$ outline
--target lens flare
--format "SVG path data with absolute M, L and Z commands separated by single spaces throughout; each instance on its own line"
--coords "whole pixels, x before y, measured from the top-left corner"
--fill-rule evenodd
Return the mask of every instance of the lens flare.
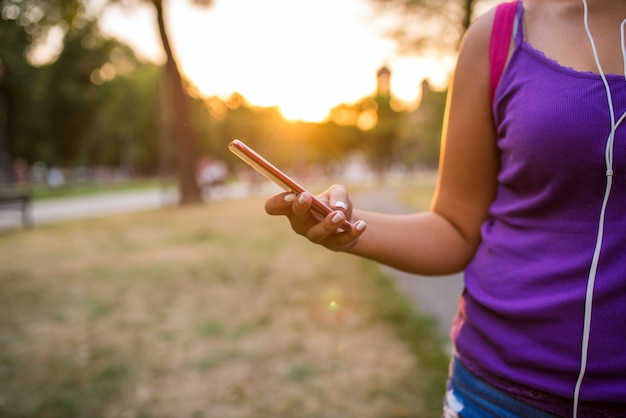
M 355 302 L 350 292 L 343 287 L 333 286 L 322 289 L 318 295 L 311 300 L 310 307 L 310 314 L 313 319 L 324 324 L 335 325 L 341 324 L 347 321 L 354 311 Z

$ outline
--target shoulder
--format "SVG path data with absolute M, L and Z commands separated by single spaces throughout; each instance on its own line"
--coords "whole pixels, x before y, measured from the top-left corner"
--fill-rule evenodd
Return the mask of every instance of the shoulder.
M 488 53 L 489 46 L 496 8 L 496 6 L 478 17 L 471 23 L 462 40 L 459 53 L 466 51 L 470 51 L 474 53 L 483 54 Z
M 455 72 L 454 76 L 455 84 L 461 84 L 465 80 L 471 85 L 480 88 L 486 88 L 485 93 L 488 94 L 488 84 L 490 67 L 489 56 L 489 52 L 492 28 L 495 14 L 495 8 L 493 8 L 478 17 L 473 21 L 461 40 L 458 52 Z

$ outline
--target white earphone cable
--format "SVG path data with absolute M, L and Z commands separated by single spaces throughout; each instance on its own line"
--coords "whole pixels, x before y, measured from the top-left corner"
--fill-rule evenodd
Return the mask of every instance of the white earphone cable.
M 620 27 L 621 31 L 621 44 L 622 54 L 624 65 L 624 75 L 626 79 L 626 48 L 625 35 L 625 31 L 626 19 L 624 19 Z
M 607 141 L 605 151 L 606 172 L 607 182 L 599 219 L 599 223 L 595 248 L 589 273 L 586 292 L 581 356 L 579 374 L 574 391 L 573 408 L 573 417 L 577 418 L 580 391 L 586 370 L 591 326 L 591 319 L 594 287 L 603 238 L 605 213 L 611 191 L 613 176 L 613 153 L 615 132 L 626 116 L 625 112 L 616 123 L 610 87 L 600 63 L 595 43 L 588 24 L 588 8 L 586 0 L 583 0 L 584 12 L 584 26 L 591 45 L 595 61 L 606 91 L 611 123 L 610 132 Z M 626 44 L 624 38 L 624 28 L 626 20 L 621 23 L 621 45 L 626 78 Z

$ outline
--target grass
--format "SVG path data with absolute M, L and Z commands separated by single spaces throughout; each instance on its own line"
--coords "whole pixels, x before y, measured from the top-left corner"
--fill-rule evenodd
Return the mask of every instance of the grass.
M 185 209 L 169 209 L 60 224 L 0 234 L 0 416 L 9 418 L 42 417 L 316 417 L 439 417 L 448 358 L 432 321 L 417 314 L 410 303 L 374 263 L 314 246 L 291 232 L 284 219 L 265 216 L 260 199 L 213 203 Z
M 92 182 L 85 182 L 67 183 L 57 187 L 52 187 L 45 184 L 33 184 L 29 186 L 33 199 L 38 200 L 48 200 L 60 198 L 92 195 L 102 193 L 113 192 L 134 191 L 147 189 L 168 188 L 174 186 L 174 179 L 161 180 L 157 178 L 147 177 L 145 178 L 136 178 L 122 181 L 97 184 Z
M 431 207 L 432 198 L 435 191 L 435 186 L 438 173 L 434 172 L 426 172 L 413 176 L 412 181 L 397 182 L 398 198 L 401 203 L 407 207 L 416 210 L 425 210 Z

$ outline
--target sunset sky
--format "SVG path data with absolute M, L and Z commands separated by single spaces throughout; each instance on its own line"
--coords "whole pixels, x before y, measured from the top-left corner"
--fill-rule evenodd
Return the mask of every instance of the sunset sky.
M 374 26 L 373 11 L 366 0 L 216 0 L 213 7 L 206 9 L 195 8 L 186 0 L 166 1 L 169 34 L 182 70 L 205 95 L 226 97 L 235 92 L 241 93 L 250 103 L 260 106 L 279 106 L 285 117 L 310 121 L 320 121 L 326 117 L 330 108 L 341 103 L 352 103 L 375 92 L 377 69 L 386 64 L 392 71 L 392 94 L 408 104 L 418 98 L 420 82 L 427 76 L 436 88 L 446 85 L 454 57 L 442 62 L 432 60 L 397 56 L 394 42 L 384 38 Z M 103 17 L 102 26 L 104 31 L 132 45 L 141 56 L 156 62 L 163 62 L 163 56 L 152 7 L 148 6 L 131 12 L 113 8 Z

